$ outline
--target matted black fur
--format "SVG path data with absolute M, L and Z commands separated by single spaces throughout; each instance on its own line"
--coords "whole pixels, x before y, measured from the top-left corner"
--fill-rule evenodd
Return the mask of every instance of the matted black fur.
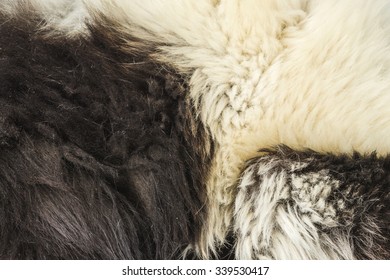
M 205 214 L 203 187 L 211 154 L 205 148 L 206 135 L 202 126 L 195 118 L 191 105 L 186 98 L 186 82 L 166 65 L 160 65 L 149 57 L 156 49 L 133 38 L 124 39 L 107 23 L 101 22 L 89 26 L 90 36 L 69 39 L 47 36 L 47 31 L 38 31 L 41 20 L 30 13 L 13 19 L 0 14 L 0 251 L 0 259 L 166 259 L 180 257 L 181 250 L 196 239 L 195 233 Z

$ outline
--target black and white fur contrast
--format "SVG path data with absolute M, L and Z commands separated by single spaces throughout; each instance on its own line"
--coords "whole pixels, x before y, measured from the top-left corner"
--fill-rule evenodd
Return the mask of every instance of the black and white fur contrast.
M 226 258 L 249 259 L 390 259 L 389 233 L 390 111 L 390 7 L 388 0 L 196 0 L 0 0 L 0 259 L 160 259 L 185 258 L 213 259 Z
M 186 97 L 187 88 L 186 81 L 166 65 L 159 64 L 150 57 L 154 46 L 146 45 L 134 38 L 127 37 L 125 53 L 121 35 L 114 29 L 115 22 L 106 22 L 102 19 L 88 26 L 89 36 L 52 36 L 47 28 L 40 30 L 41 20 L 38 15 L 30 11 L 11 16 L 3 13 L 0 17 L 0 107 L 0 259 L 166 259 L 180 257 L 181 251 L 196 240 L 195 234 L 204 213 L 204 179 L 210 154 L 202 126 L 196 119 L 190 102 Z
M 358 155 L 350 156 L 341 156 L 323 155 L 312 152 L 296 152 L 282 146 L 276 152 L 270 152 L 263 156 L 249 161 L 238 185 L 238 191 L 235 202 L 234 232 L 237 239 L 235 253 L 237 258 L 252 259 L 371 259 L 390 259 L 390 157 L 378 159 L 374 155 L 362 157 Z

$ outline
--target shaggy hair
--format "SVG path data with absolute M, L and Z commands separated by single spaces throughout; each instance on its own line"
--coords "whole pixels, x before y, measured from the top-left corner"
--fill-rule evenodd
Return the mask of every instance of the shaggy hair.
M 111 18 L 123 18 L 121 30 L 157 45 L 160 51 L 155 57 L 160 61 L 169 64 L 190 81 L 189 95 L 201 120 L 213 139 L 215 149 L 206 186 L 208 211 L 207 220 L 201 229 L 199 242 L 195 249 L 202 258 L 208 258 L 217 253 L 218 247 L 223 246 L 232 227 L 238 180 L 247 161 L 260 155 L 259 150 L 285 145 L 296 151 L 309 149 L 319 153 L 344 154 L 351 155 L 355 152 L 363 155 L 375 152 L 379 156 L 386 156 L 390 151 L 389 137 L 390 133 L 390 104 L 390 5 L 388 0 L 348 0 L 342 1 L 290 0 L 185 0 L 172 3 L 168 0 L 117 0 L 113 1 L 101 1 L 106 15 Z
M 284 146 L 263 156 L 250 160 L 239 182 L 234 211 L 234 233 L 236 237 L 235 255 L 239 259 L 390 259 L 390 157 L 377 159 L 375 155 L 364 157 L 356 154 L 352 156 L 343 155 L 339 156 L 323 155 L 311 151 L 303 152 L 296 152 Z
M 23 12 L 23 6 L 16 16 L 4 12 L 0 17 L 0 247 L 0 259 L 166 259 L 179 257 L 182 250 L 196 241 L 195 229 L 199 227 L 205 210 L 203 206 L 207 163 L 211 155 L 211 149 L 202 126 L 195 116 L 191 103 L 186 97 L 187 88 L 186 81 L 172 69 L 153 60 L 150 55 L 155 51 L 152 45 L 147 45 L 127 35 L 126 47 L 114 27 L 116 22 L 108 22 L 103 17 L 88 26 L 88 34 L 70 37 L 52 32 L 36 11 Z
M 386 181 L 390 128 L 390 7 L 388 0 L 328 0 L 185 0 L 173 2 L 169 0 L 3 0 L 0 4 L 1 15 L 0 34 L 0 149 L 1 235 L 0 258 L 174 258 L 190 252 L 203 259 L 229 257 L 233 254 L 238 258 L 374 258 L 374 249 L 378 258 L 387 258 L 389 236 L 385 228 L 388 215 Z M 357 182 L 363 168 L 365 174 L 382 172 L 378 178 Z M 267 201 L 267 187 L 274 196 Z M 265 152 L 280 145 L 289 147 Z M 369 240 L 373 245 L 372 249 L 365 245 Z M 284 220 L 272 220 L 279 215 Z M 263 209 L 271 214 L 264 217 Z

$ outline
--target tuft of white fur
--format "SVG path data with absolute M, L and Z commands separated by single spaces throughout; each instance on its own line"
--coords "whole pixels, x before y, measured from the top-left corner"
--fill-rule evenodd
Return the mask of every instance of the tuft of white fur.
M 323 170 L 318 173 L 309 173 L 301 175 L 293 171 L 302 168 L 311 163 L 292 162 L 284 169 L 280 169 L 280 166 L 285 166 L 287 162 L 267 157 L 251 164 L 244 172 L 238 187 L 238 193 L 235 201 L 234 220 L 234 230 L 237 237 L 235 252 L 237 259 L 354 259 L 352 248 L 347 234 L 334 234 L 330 236 L 325 232 L 321 232 L 320 228 L 334 229 L 339 226 L 336 210 L 328 201 L 329 195 L 339 187 L 339 182 L 326 175 L 329 171 Z
M 2 0 L 0 4 L 0 10 L 11 15 L 17 15 L 25 11 L 30 13 L 32 12 L 37 13 L 38 16 L 44 20 L 42 27 L 50 32 L 48 36 L 57 34 L 64 35 L 68 37 L 73 37 L 82 34 L 84 35 L 88 33 L 86 24 L 90 17 L 89 13 L 85 5 L 83 0 Z
M 364 154 L 376 151 L 379 156 L 390 152 L 390 106 L 390 3 L 386 0 L 367 1 L 363 0 L 328 1 L 312 0 L 191 0 L 175 1 L 163 0 L 105 1 L 101 0 L 105 14 L 119 21 L 124 31 L 160 45 L 159 60 L 170 63 L 189 78 L 191 87 L 190 95 L 202 121 L 208 129 L 215 142 L 216 151 L 208 183 L 208 196 L 209 218 L 204 228 L 198 251 L 205 257 L 223 242 L 232 222 L 233 205 L 238 177 L 245 161 L 257 155 L 259 149 L 284 144 L 296 150 L 308 148 L 318 152 L 349 153 L 355 151 Z

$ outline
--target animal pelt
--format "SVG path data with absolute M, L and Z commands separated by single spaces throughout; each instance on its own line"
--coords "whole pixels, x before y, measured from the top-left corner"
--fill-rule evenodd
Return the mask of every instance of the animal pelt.
M 248 162 L 238 185 L 238 191 L 235 202 L 234 219 L 234 234 L 236 238 L 235 254 L 238 259 L 256 259 L 260 258 L 283 259 L 390 259 L 390 157 L 378 158 L 374 155 L 362 156 L 356 154 L 352 156 L 344 155 L 335 156 L 319 154 L 311 151 L 297 152 L 285 147 L 280 147 L 275 151 L 270 151 L 265 155 Z
M 208 211 L 207 220 L 201 229 L 200 240 L 195 249 L 204 258 L 210 257 L 225 240 L 233 224 L 234 205 L 238 179 L 247 161 L 259 155 L 259 150 L 283 144 L 297 151 L 308 149 L 321 153 L 346 154 L 357 152 L 363 155 L 375 152 L 379 156 L 385 156 L 390 153 L 390 106 L 390 31 L 390 6 L 388 0 L 347 0 L 343 1 L 291 0 L 185 0 L 181 1 L 160 0 L 100 1 L 107 17 L 121 19 L 121 30 L 157 45 L 160 51 L 155 58 L 169 64 L 188 79 L 190 84 L 189 95 L 201 120 L 214 141 L 215 151 L 206 185 Z
M 182 250 L 196 241 L 196 229 L 200 227 L 206 210 L 204 206 L 204 183 L 212 150 L 202 125 L 196 118 L 191 102 L 187 97 L 187 81 L 171 68 L 153 59 L 154 47 L 127 35 L 125 44 L 122 35 L 114 28 L 116 23 L 101 18 L 86 24 L 84 33 L 70 35 L 65 31 L 53 29 L 38 12 L 23 5 L 15 12 L 3 11 L 0 16 L 0 259 L 166 259 L 180 257 Z
M 374 201 L 382 192 L 381 203 L 387 200 L 386 179 L 390 129 L 390 6 L 388 0 L 328 0 L 181 0 L 1 0 L 0 49 L 0 207 L 1 233 L 0 258 L 172 258 L 191 252 L 203 259 L 229 257 L 234 249 L 236 258 L 383 258 L 387 256 L 386 207 L 379 210 Z M 283 197 L 279 208 L 259 195 L 265 190 L 264 179 L 273 174 L 281 180 L 286 177 L 309 181 L 301 184 L 308 196 L 284 204 L 284 193 L 295 187 L 288 179 L 285 183 L 270 182 L 272 192 Z M 291 208 L 292 212 L 282 216 L 298 233 L 289 242 L 272 217 Z M 379 179 L 355 183 L 356 173 L 374 174 L 381 169 Z M 245 197 L 245 178 L 265 168 L 269 172 L 250 180 L 249 197 Z M 260 209 L 271 209 L 268 223 L 262 224 Z M 289 146 L 273 152 L 260 152 L 280 145 Z M 314 215 L 294 211 L 303 211 L 300 199 Z M 262 230 L 272 232 L 272 236 L 263 235 Z M 304 166 L 295 174 L 295 165 Z M 364 242 L 372 242 L 372 251 Z M 358 199 L 362 195 L 370 204 Z M 312 152 L 294 152 L 308 149 Z

